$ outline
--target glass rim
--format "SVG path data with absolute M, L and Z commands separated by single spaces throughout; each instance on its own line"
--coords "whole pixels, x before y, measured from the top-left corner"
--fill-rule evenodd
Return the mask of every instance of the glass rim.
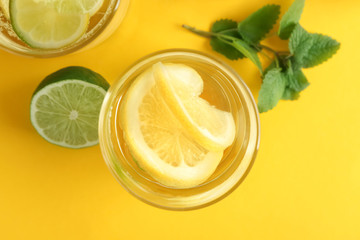
M 117 79 L 111 86 L 106 95 L 101 109 L 99 121 L 99 141 L 103 157 L 107 166 L 112 174 L 125 190 L 138 199 L 150 205 L 160 208 L 170 210 L 190 210 L 202 208 L 213 204 L 223 199 L 236 189 L 244 180 L 250 171 L 253 165 L 259 148 L 260 140 L 260 123 L 259 114 L 256 103 L 250 90 L 246 84 L 238 74 L 231 67 L 221 60 L 211 55 L 199 51 L 180 48 L 176 48 L 172 49 L 168 49 L 155 52 L 147 55 L 141 58 L 134 63 L 121 75 Z M 235 183 L 230 186 L 224 193 L 211 200 L 198 205 L 182 207 L 163 205 L 152 201 L 140 195 L 131 189 L 131 186 L 128 186 L 123 178 L 128 176 L 121 176 L 117 173 L 115 163 L 112 161 L 110 145 L 103 142 L 108 138 L 106 131 L 107 127 L 111 124 L 111 120 L 107 118 L 107 113 L 111 112 L 110 107 L 115 99 L 116 95 L 123 84 L 130 76 L 145 64 L 152 61 L 154 59 L 159 59 L 164 56 L 170 55 L 172 54 L 191 54 L 203 58 L 209 62 L 214 62 L 230 73 L 235 77 L 233 81 L 241 85 L 247 95 L 248 95 L 255 119 L 256 125 L 256 141 L 251 154 L 251 158 L 244 171 Z M 249 146 L 247 146 L 246 153 L 248 150 Z M 238 168 L 239 168 L 241 163 L 240 161 Z M 111 144 L 111 141 L 106 142 Z M 240 92 L 242 96 L 244 93 Z

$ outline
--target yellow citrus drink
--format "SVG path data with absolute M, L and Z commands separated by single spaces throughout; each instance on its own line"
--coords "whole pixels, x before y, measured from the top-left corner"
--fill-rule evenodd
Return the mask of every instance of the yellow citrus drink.
M 244 179 L 255 157 L 259 141 L 259 121 L 255 103 L 246 86 L 235 72 L 221 62 L 200 53 L 186 50 L 170 50 L 151 55 L 139 61 L 111 87 L 105 99 L 101 112 L 99 130 L 100 144 L 106 162 L 115 176 L 123 186 L 140 199 L 155 206 L 176 210 L 193 209 L 208 205 L 226 196 Z M 167 89 L 166 82 L 172 75 L 174 79 Z M 181 88 L 186 85 L 191 88 Z
M 98 39 L 102 41 L 111 34 L 115 27 L 109 25 L 119 25 L 125 13 L 129 0 L 0 0 L 0 48 L 12 52 L 25 55 L 44 57 L 49 57 L 62 55 L 76 51 L 83 48 Z M 105 34 L 106 37 L 100 36 Z

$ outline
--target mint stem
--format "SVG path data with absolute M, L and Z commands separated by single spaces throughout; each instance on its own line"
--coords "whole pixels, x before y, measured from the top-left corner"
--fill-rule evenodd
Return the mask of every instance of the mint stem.
M 267 58 L 267 59 L 271 61 L 272 59 L 270 56 L 263 51 L 260 51 L 260 55 L 261 54 Z M 276 57 L 275 59 L 277 59 Z
M 229 29 L 218 33 L 212 32 L 203 31 L 195 28 L 185 24 L 181 26 L 183 27 L 191 32 L 203 37 L 210 38 L 215 37 L 223 42 L 232 46 L 242 53 L 246 55 L 245 56 L 249 57 L 251 55 L 247 56 L 246 53 L 246 49 L 243 48 L 239 42 L 243 41 L 244 40 L 231 36 L 224 34 L 233 31 L 237 31 L 237 29 Z M 261 53 L 265 55 L 267 58 L 271 59 L 265 52 L 260 50 L 266 50 L 274 54 L 274 59 L 277 67 L 280 67 L 280 60 L 283 65 L 287 63 L 283 63 L 284 59 L 288 60 L 291 56 L 290 52 L 284 51 L 277 51 L 268 46 L 261 44 L 251 44 L 251 46 Z M 258 66 L 261 73 L 262 75 L 262 70 L 260 66 L 261 64 L 260 62 L 259 64 L 257 59 L 250 59 Z
M 224 34 L 231 33 L 235 33 L 233 32 L 238 33 L 238 29 L 236 28 L 231 28 L 233 29 L 229 29 L 221 31 L 219 33 Z
M 265 45 L 259 44 L 258 46 L 263 49 L 265 49 L 273 53 L 278 57 L 281 55 L 292 56 L 289 51 L 277 51 Z
M 210 38 L 214 36 L 216 35 L 213 33 L 200 30 L 199 30 L 194 27 L 189 26 L 189 25 L 184 24 L 181 26 L 188 30 L 198 35 L 205 37 Z
M 235 38 L 224 34 L 227 32 L 234 31 L 237 29 L 231 29 L 223 31 L 219 33 L 216 33 L 204 31 L 200 30 L 185 24 L 183 24 L 182 27 L 200 36 L 207 37 L 205 38 L 217 37 L 220 39 L 228 40 L 233 41 L 237 39 Z M 279 58 L 280 55 L 290 55 L 290 52 L 284 51 L 277 51 L 265 45 L 259 44 L 257 46 L 253 46 L 256 48 L 265 49 L 273 53 L 276 57 L 277 58 Z
M 265 45 L 259 44 L 258 46 L 263 49 L 265 49 L 275 54 L 276 55 L 278 55 L 278 52 L 275 50 Z
M 277 57 L 275 59 L 276 67 L 279 68 L 280 67 L 279 60 Z
M 217 38 L 225 40 L 228 40 L 232 41 L 232 42 L 237 40 L 237 38 L 220 33 L 209 32 L 196 29 L 195 27 L 192 27 L 188 25 L 185 24 L 181 26 L 188 30 L 198 35 L 209 38 L 213 37 L 217 37 Z

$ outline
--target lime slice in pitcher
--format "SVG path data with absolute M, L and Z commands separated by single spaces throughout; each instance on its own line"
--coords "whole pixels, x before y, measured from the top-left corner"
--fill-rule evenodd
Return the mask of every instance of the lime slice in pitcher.
M 31 47 L 43 49 L 55 49 L 64 47 L 77 41 L 86 32 L 89 22 L 89 14 L 83 12 L 79 6 L 79 2 L 75 0 L 54 0 L 50 1 L 40 0 L 10 0 L 10 16 L 12 26 L 18 37 Z

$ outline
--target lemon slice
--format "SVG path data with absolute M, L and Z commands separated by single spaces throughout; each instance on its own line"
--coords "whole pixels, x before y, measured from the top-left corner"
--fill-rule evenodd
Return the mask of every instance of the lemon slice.
M 75 42 L 86 32 L 89 22 L 89 15 L 79 11 L 78 2 L 69 0 L 64 1 L 60 0 L 44 1 L 46 0 L 10 0 L 10 11 L 11 23 L 15 32 L 19 37 L 21 39 L 31 47 L 45 49 L 55 49 L 64 47 Z
M 10 18 L 9 9 L 9 0 L 0 0 L 0 6 L 1 10 L 6 18 L 8 19 Z
M 175 117 L 164 100 L 156 84 L 152 70 L 151 69 L 138 77 L 133 83 L 124 97 L 119 113 L 120 125 L 123 131 L 125 141 L 133 157 L 144 170 L 159 182 L 167 186 L 178 188 L 189 188 L 200 184 L 210 177 L 215 170 L 221 160 L 223 151 L 209 151 L 192 139 L 182 125 Z M 189 76 L 184 81 L 188 83 L 192 82 L 196 92 L 202 91 L 202 81 L 198 74 L 191 69 L 169 65 L 167 70 L 182 79 L 181 76 Z
M 164 66 L 162 63 L 158 63 L 153 66 L 154 75 L 161 93 L 170 107 L 173 113 L 195 140 L 208 150 L 217 151 L 221 151 L 231 145 L 235 137 L 235 125 L 233 117 L 231 113 L 220 110 L 211 105 L 205 100 L 198 96 L 202 93 L 198 91 L 193 91 L 183 81 L 178 81 L 176 75 L 171 72 L 168 67 Z

